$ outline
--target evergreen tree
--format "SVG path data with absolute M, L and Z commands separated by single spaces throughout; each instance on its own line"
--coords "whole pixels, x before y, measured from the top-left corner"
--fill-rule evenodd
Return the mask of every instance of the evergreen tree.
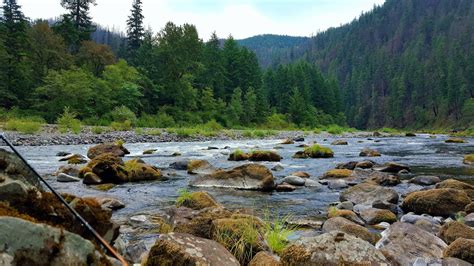
M 143 21 L 144 17 L 142 13 L 142 0 L 133 0 L 132 11 L 131 9 L 131 14 L 128 18 L 127 23 L 127 33 L 128 47 L 129 53 L 135 54 L 134 53 L 141 45 L 142 41 L 144 37 L 144 32 Z
M 75 52 L 78 48 L 80 43 L 85 40 L 90 40 L 91 33 L 95 31 L 95 28 L 92 24 L 91 18 L 89 14 L 90 5 L 96 5 L 96 0 L 61 0 L 61 6 L 70 11 L 68 15 L 63 16 L 63 21 L 64 27 L 70 27 L 71 22 L 75 31 L 72 45 L 74 46 L 72 48 Z

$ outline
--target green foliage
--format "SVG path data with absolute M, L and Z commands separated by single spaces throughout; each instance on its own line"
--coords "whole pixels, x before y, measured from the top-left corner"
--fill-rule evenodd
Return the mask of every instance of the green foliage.
M 326 131 L 331 134 L 340 134 L 344 133 L 344 128 L 341 127 L 337 125 L 331 125 L 326 128 Z
M 106 128 L 105 128 L 101 126 L 93 126 L 91 129 L 92 133 L 97 134 L 101 134 L 107 131 Z
M 42 127 L 42 123 L 41 122 L 24 119 L 11 119 L 6 122 L 5 126 L 5 130 L 16 131 L 26 134 L 31 134 L 36 133 L 40 131 Z
M 304 153 L 308 156 L 312 158 L 324 158 L 333 157 L 334 153 L 330 148 L 321 146 L 322 145 L 315 144 L 311 146 L 304 149 Z
M 111 128 L 117 131 L 128 131 L 132 129 L 132 122 L 130 120 L 126 120 L 122 122 L 112 122 L 110 125 Z
M 267 117 L 266 121 L 264 125 L 265 128 L 274 129 L 278 129 L 283 130 L 283 129 L 287 130 L 295 128 L 295 124 L 294 126 L 293 124 L 288 122 L 284 114 L 272 114 L 271 116 Z
M 288 221 L 291 219 L 291 216 L 277 217 L 272 220 L 270 219 L 268 214 L 266 214 L 265 223 L 265 239 L 272 252 L 279 254 L 286 248 L 289 243 L 288 237 L 292 235 L 298 228 L 295 226 L 287 226 Z
M 464 218 L 465 220 L 464 214 L 461 212 L 457 212 L 455 215 L 455 220 L 459 222 L 464 223 Z
M 82 126 L 80 120 L 76 119 L 77 114 L 73 112 L 71 112 L 69 107 L 65 107 L 63 113 L 57 118 L 56 122 L 59 126 L 59 130 L 61 133 L 65 133 L 70 130 L 74 133 L 77 134 L 81 132 L 81 128 Z
M 178 207 L 185 203 L 187 201 L 193 200 L 192 199 L 192 193 L 187 190 L 188 189 L 182 188 L 184 189 L 180 189 L 176 192 L 178 192 L 178 198 L 176 200 L 176 204 Z
M 114 109 L 110 114 L 111 117 L 114 122 L 123 123 L 127 121 L 132 125 L 136 123 L 137 119 L 135 113 L 131 111 L 128 107 L 124 106 L 120 106 L 115 108 Z

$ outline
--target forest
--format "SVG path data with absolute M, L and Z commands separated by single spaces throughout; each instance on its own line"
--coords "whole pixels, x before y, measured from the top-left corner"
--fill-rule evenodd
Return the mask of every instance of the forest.
M 15 0 L 4 0 L 0 29 L 0 105 L 5 120 L 9 117 L 32 118 L 55 124 L 62 116 L 72 116 L 88 125 L 107 125 L 121 123 L 126 128 L 135 126 L 146 127 L 161 127 L 190 126 L 209 122 L 231 128 L 265 126 L 275 128 L 300 126 L 311 128 L 323 125 L 345 124 L 342 101 L 336 81 L 322 75 L 316 65 L 303 61 L 278 66 L 274 69 L 265 70 L 260 67 L 255 53 L 241 46 L 230 35 L 223 42 L 214 34 L 205 42 L 198 34 L 196 27 L 190 24 L 179 25 L 169 22 L 157 33 L 143 29 L 142 0 L 134 0 L 127 22 L 128 27 L 126 36 L 122 40 L 115 35 L 95 34 L 97 28 L 89 14 L 90 7 L 96 4 L 94 0 L 81 1 L 73 0 L 64 0 L 57 2 L 69 12 L 54 20 L 29 20 Z M 103 42 L 112 43 L 114 47 L 96 42 L 92 40 L 103 38 Z

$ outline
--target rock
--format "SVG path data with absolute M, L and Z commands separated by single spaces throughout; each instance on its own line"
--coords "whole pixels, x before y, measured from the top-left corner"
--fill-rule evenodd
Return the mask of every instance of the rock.
M 417 176 L 409 180 L 411 181 L 408 182 L 420 185 L 427 186 L 433 185 L 437 183 L 441 182 L 440 178 L 436 176 L 435 176 L 419 175 L 421 176 Z
M 8 248 L 1 250 L 13 258 L 15 263 L 12 265 L 99 265 L 108 260 L 97 252 L 94 245 L 89 241 L 84 239 L 78 235 L 69 232 L 65 230 L 49 226 L 44 224 L 34 223 L 16 218 L 4 216 L 0 218 L 0 242 L 3 248 Z
M 276 186 L 276 191 L 279 192 L 290 192 L 295 190 L 296 188 L 295 186 L 285 183 L 283 183 Z
M 392 213 L 397 214 L 398 212 L 398 205 L 393 203 L 385 202 L 378 200 L 377 200 L 372 203 L 372 207 L 378 209 L 382 209 L 391 211 Z
M 345 140 L 336 140 L 332 142 L 331 145 L 348 145 L 348 142 Z
M 371 184 L 366 183 L 362 183 L 347 189 L 340 194 L 340 201 L 350 201 L 356 204 L 363 204 L 371 206 L 374 201 L 379 200 L 383 202 L 388 202 L 392 203 L 397 204 L 399 198 L 398 194 L 395 190 Z
M 305 138 L 300 136 L 293 138 L 293 141 L 296 142 L 304 142 L 305 140 Z
M 246 265 L 250 262 L 251 258 L 261 251 L 265 251 L 269 249 L 264 240 L 264 228 L 265 226 L 261 220 L 253 216 L 243 215 L 244 216 L 223 219 L 219 219 L 212 221 L 211 234 L 211 239 L 221 244 L 229 250 L 233 250 L 233 249 L 238 241 L 240 248 L 237 250 L 234 249 L 234 255 L 241 265 Z
M 304 238 L 286 248 L 281 255 L 281 259 L 282 265 L 340 265 L 342 261 L 347 265 L 374 265 L 387 263 L 386 259 L 381 252 L 377 250 L 368 242 L 354 236 L 338 231 L 334 231 L 314 237 L 308 238 Z
M 380 137 L 383 135 L 379 132 L 373 132 L 372 136 L 375 137 Z
M 83 156 L 79 154 L 73 154 L 66 156 L 58 160 L 61 161 L 67 161 L 69 165 L 70 164 L 83 164 L 87 163 L 87 159 Z
M 471 239 L 459 238 L 448 246 L 445 250 L 444 253 L 444 257 L 452 257 L 460 259 L 466 261 L 470 263 L 474 263 L 474 240 Z
M 465 206 L 471 202 L 471 201 L 465 192 L 454 189 L 431 189 L 431 190 L 412 192 L 405 198 L 401 207 L 406 212 L 412 211 L 420 214 L 424 213 L 436 216 L 448 216 L 453 215 L 458 212 L 464 210 Z
M 156 149 L 150 149 L 143 151 L 143 153 L 141 154 L 145 155 L 149 155 L 153 154 L 158 150 Z
M 440 225 L 433 223 L 429 222 L 428 220 L 422 219 L 414 223 L 414 225 L 434 235 L 437 235 L 441 227 Z
M 216 171 L 216 168 L 209 163 L 208 161 L 204 160 L 190 160 L 187 166 L 187 170 L 189 174 L 198 174 L 203 175 L 213 173 L 211 172 Z
M 386 230 L 382 234 L 382 238 L 378 241 L 376 246 L 385 256 L 389 260 L 391 264 L 400 265 L 412 265 L 417 258 L 430 258 L 435 259 L 443 257 L 443 250 L 448 246 L 441 239 L 425 231 L 414 225 L 407 223 L 397 222 L 393 224 Z
M 450 139 L 446 139 L 445 142 L 446 143 L 467 143 L 469 142 L 461 138 L 448 138 Z
M 90 185 L 95 185 L 100 184 L 103 182 L 101 178 L 96 175 L 95 173 L 91 172 L 87 172 L 81 176 L 82 178 L 83 184 Z
M 364 225 L 364 221 L 359 218 L 353 211 L 349 210 L 341 210 L 334 207 L 330 207 L 328 211 L 328 218 L 341 217 L 342 217 L 360 225 Z
M 124 166 L 128 177 L 127 181 L 130 182 L 146 181 L 155 180 L 167 180 L 167 178 L 162 175 L 161 171 L 157 168 L 153 166 L 143 163 L 136 159 L 133 159 L 125 162 Z
M 474 229 L 460 222 L 456 221 L 452 221 L 443 225 L 440 230 L 438 236 L 448 244 L 448 245 L 455 241 L 455 240 L 459 238 L 474 239 Z
M 57 179 L 58 182 L 78 182 L 82 180 L 80 179 L 63 173 L 59 173 L 61 174 L 58 174 Z
M 268 161 L 279 162 L 282 158 L 280 155 L 275 152 L 271 151 L 254 151 L 249 154 L 249 160 L 252 161 Z
M 193 186 L 202 187 L 219 187 L 234 188 L 248 190 L 253 190 L 270 191 L 275 188 L 275 184 L 273 176 L 270 170 L 263 165 L 255 164 L 248 164 L 236 167 L 230 170 L 218 170 L 210 174 L 198 177 L 189 183 Z
M 472 200 L 474 200 L 474 186 L 464 182 L 453 179 L 447 179 L 435 185 L 435 188 L 451 188 L 464 191 L 470 198 Z
M 354 170 L 358 162 L 354 161 L 352 161 L 345 163 L 341 163 L 336 166 L 336 169 L 343 169 Z
M 287 176 L 281 181 L 287 183 L 294 186 L 304 186 L 305 184 L 305 179 L 297 176 Z
M 174 227 L 174 232 L 187 233 L 200 237 L 207 238 L 211 238 L 211 229 L 212 221 L 217 219 L 230 218 L 232 215 L 232 213 L 222 208 L 218 208 L 214 209 L 210 208 L 205 208 L 201 210 L 194 210 L 189 208 L 183 207 L 178 208 L 172 208 L 168 210 L 168 214 L 170 217 L 170 222 Z
M 20 182 L 29 189 L 35 189 L 42 192 L 43 188 L 42 185 L 37 177 L 25 163 L 16 155 L 11 152 L 5 150 L 0 147 L 0 175 L 2 172 L 7 175 L 9 179 L 18 181 Z
M 329 148 L 321 146 L 317 144 L 312 145 L 312 146 L 305 148 L 303 152 L 306 157 L 313 158 L 330 158 L 334 157 L 334 152 Z
M 346 180 L 338 179 L 334 180 L 327 180 L 328 188 L 333 189 L 337 189 L 335 190 L 347 188 L 349 186 Z
M 368 229 L 349 220 L 345 218 L 341 217 L 335 217 L 329 219 L 325 221 L 322 227 L 322 231 L 326 233 L 333 231 L 340 231 L 354 236 L 362 239 L 374 245 L 378 241 L 379 237 L 375 234 L 371 233 Z
M 128 181 L 128 173 L 124 166 L 122 159 L 110 153 L 105 153 L 94 157 L 87 165 L 87 166 L 80 170 L 79 177 L 85 179 L 85 173 L 92 172 L 104 182 L 107 183 L 122 183 Z M 94 175 L 94 178 L 88 177 L 92 180 L 97 180 Z
M 336 208 L 343 210 L 353 210 L 354 205 L 353 204 L 352 202 L 348 201 L 343 201 L 345 202 L 341 202 L 336 205 Z
M 474 213 L 474 202 L 469 203 L 471 204 L 466 205 L 465 210 L 464 210 L 467 214 Z
M 368 209 L 364 210 L 360 213 L 361 217 L 366 223 L 370 225 L 374 225 L 382 222 L 393 223 L 397 221 L 397 218 L 395 214 L 388 210 L 382 209 Z
M 316 188 L 321 189 L 322 187 L 322 185 L 317 181 L 307 178 L 304 178 L 305 182 L 304 186 L 314 188 L 312 189 Z
M 58 170 L 55 173 L 56 176 L 62 173 L 72 176 L 77 177 L 81 168 L 81 166 L 75 165 L 62 165 L 64 166 L 60 166 Z
M 102 154 L 106 153 L 110 153 L 118 157 L 122 157 L 130 153 L 124 146 L 119 143 L 106 143 L 104 144 L 99 144 L 92 147 L 88 150 L 87 157 L 91 159 L 93 159 Z
M 279 163 L 277 164 L 273 167 L 270 169 L 273 171 L 279 171 L 284 170 L 284 167 L 280 164 Z
M 375 163 L 371 161 L 365 160 L 366 161 L 357 162 L 357 165 L 356 163 L 355 168 L 368 169 L 372 168 L 373 167 Z
M 320 178 L 323 179 L 350 179 L 351 176 L 353 172 L 352 170 L 344 169 L 332 169 L 323 174 L 324 175 Z
M 357 204 L 355 205 L 354 206 L 353 211 L 356 213 L 360 213 L 365 210 L 373 208 L 369 205 L 361 204 Z
M 401 164 L 393 162 L 389 162 L 387 163 L 386 163 L 382 166 L 374 167 L 374 170 L 383 172 L 396 173 L 400 172 L 401 170 L 405 170 L 410 171 L 410 169 L 408 166 Z
M 221 265 L 238 266 L 240 265 L 234 256 L 221 245 L 214 241 L 194 236 L 189 234 L 177 233 L 161 234 L 150 251 L 145 265 L 148 266 L 173 265 Z
M 463 163 L 469 165 L 474 165 L 474 154 L 467 154 L 469 155 L 465 155 L 463 159 Z
M 58 157 L 64 157 L 72 154 L 68 152 L 59 152 L 55 155 Z
M 177 170 L 187 170 L 188 165 L 190 160 L 182 160 L 174 162 L 169 165 L 169 168 Z
M 249 158 L 249 154 L 243 152 L 242 150 L 238 149 L 237 149 L 229 155 L 228 160 L 231 161 L 241 161 L 248 160 Z
M 382 172 L 378 172 L 374 171 L 375 172 L 371 172 L 365 182 L 383 186 L 395 186 L 401 183 L 400 177 L 396 175 L 393 175 Z
M 303 178 L 310 178 L 310 174 L 306 172 L 300 171 L 298 171 L 293 173 L 292 172 L 291 176 L 295 176 Z
M 380 152 L 377 151 L 372 149 L 366 148 L 364 148 L 359 154 L 359 156 L 364 157 L 377 157 L 381 156 Z
M 256 254 L 251 261 L 250 260 L 249 266 L 278 266 L 280 265 L 280 261 L 279 257 L 277 257 L 268 252 L 264 251 L 261 251 Z
M 185 197 L 180 202 L 179 197 L 177 203 L 177 207 L 181 207 L 182 206 L 196 210 L 198 210 L 206 208 L 222 208 L 223 206 L 216 201 L 211 195 L 206 192 L 203 191 L 200 191 L 196 192 L 190 193 L 190 195 Z
M 467 214 L 464 218 L 464 222 L 467 226 L 474 227 L 474 213 L 471 213 Z
M 416 137 L 416 134 L 412 132 L 408 132 L 404 135 L 407 137 Z
M 104 208 L 112 210 L 116 210 L 121 209 L 125 207 L 125 204 L 117 199 L 105 197 L 100 197 L 102 198 L 95 198 L 100 205 Z
M 28 191 L 29 188 L 22 182 L 17 180 L 12 180 L 8 178 L 1 183 L 0 184 L 0 201 L 4 201 L 11 202 L 18 199 L 23 199 L 27 197 Z
M 287 139 L 283 141 L 279 144 L 286 145 L 294 144 L 294 141 L 290 139 Z
M 440 222 L 435 219 L 431 216 L 427 215 L 416 215 L 412 213 L 408 213 L 408 214 L 403 215 L 400 219 L 401 222 L 415 224 L 419 222 L 420 221 L 424 221 L 434 225 L 440 226 Z

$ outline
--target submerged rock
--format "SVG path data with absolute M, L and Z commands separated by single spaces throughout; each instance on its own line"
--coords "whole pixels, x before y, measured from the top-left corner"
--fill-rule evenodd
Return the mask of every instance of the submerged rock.
M 412 265 L 417 258 L 423 258 L 438 259 L 443 257 L 443 250 L 448 246 L 441 239 L 414 225 L 407 223 L 397 222 L 393 224 L 386 230 L 382 234 L 382 238 L 378 241 L 376 246 L 392 264 L 399 265 Z
M 369 148 L 364 148 L 359 154 L 359 156 L 364 157 L 377 157 L 381 156 L 380 152 L 377 151 Z
M 342 261 L 346 264 L 369 265 L 375 265 L 388 262 L 382 253 L 374 248 L 370 243 L 366 241 L 346 233 L 339 231 L 333 231 L 315 237 L 307 238 L 303 238 L 285 249 L 281 255 L 281 261 L 283 265 L 339 265 Z
M 411 171 L 410 170 L 410 168 L 406 165 L 393 162 L 388 162 L 381 166 L 375 167 L 374 166 L 374 170 L 380 171 L 382 172 L 397 173 L 403 170 Z
M 395 190 L 368 183 L 361 183 L 345 190 L 340 194 L 340 201 L 350 201 L 356 204 L 363 204 L 371 206 L 374 201 L 378 200 L 384 202 L 388 202 L 392 203 L 397 204 L 399 198 L 398 194 Z
M 92 147 L 88 150 L 87 157 L 91 159 L 93 159 L 102 154 L 106 153 L 110 153 L 118 157 L 122 157 L 130 153 L 122 144 L 118 143 L 106 143 L 104 144 L 99 144 Z
M 219 265 L 238 266 L 240 265 L 234 256 L 220 244 L 214 241 L 182 233 L 171 233 L 160 235 L 155 244 L 150 251 L 145 265 L 148 266 L 175 265 Z
M 461 138 L 448 138 L 450 139 L 446 139 L 445 142 L 446 143 L 467 143 L 469 142 Z
M 84 239 L 80 236 L 61 229 L 52 227 L 44 224 L 38 224 L 12 217 L 0 217 L 0 242 L 5 249 L 2 250 L 3 254 L 7 254 L 12 257 L 15 265 L 102 265 L 107 259 L 97 251 L 94 245 L 89 241 Z
M 79 182 L 82 180 L 76 177 L 72 176 L 62 173 L 61 173 L 57 175 L 57 181 L 60 182 Z
M 290 192 L 296 190 L 296 187 L 290 184 L 286 183 L 282 183 L 282 184 L 277 185 L 275 189 L 278 192 Z
M 218 170 L 210 174 L 200 176 L 190 182 L 190 185 L 200 187 L 220 187 L 241 189 L 248 190 L 272 191 L 275 187 L 274 178 L 270 170 L 265 166 L 257 164 L 247 164 L 236 167 L 230 170 Z
M 471 202 L 471 201 L 467 194 L 461 190 L 451 189 L 431 189 L 431 190 L 412 192 L 405 198 L 402 204 L 402 209 L 408 212 L 411 211 L 420 214 L 424 213 L 436 216 L 449 216 L 464 210 L 465 206 Z
M 169 165 L 169 168 L 177 170 L 187 170 L 190 160 L 188 160 L 184 159 L 184 160 L 175 161 Z

